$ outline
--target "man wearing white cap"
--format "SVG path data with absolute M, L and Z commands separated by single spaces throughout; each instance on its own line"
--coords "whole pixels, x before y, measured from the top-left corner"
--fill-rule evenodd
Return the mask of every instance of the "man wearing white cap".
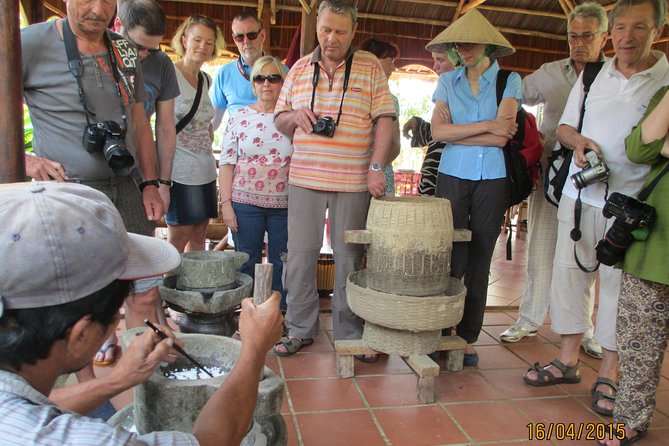
M 154 238 L 127 233 L 119 213 L 102 193 L 83 185 L 51 182 L 0 185 L 0 264 L 3 274 L 0 284 L 0 444 L 25 446 L 30 444 L 105 445 L 137 444 L 204 445 L 239 444 L 248 429 L 257 398 L 258 380 L 266 352 L 280 336 L 282 319 L 278 306 L 279 295 L 275 292 L 266 303 L 256 307 L 249 299 L 243 301 L 240 322 L 242 342 L 240 358 L 222 386 L 214 393 L 196 420 L 192 434 L 179 432 L 154 432 L 141 436 L 58 407 L 47 398 L 58 376 L 78 370 L 88 365 L 94 353 L 117 325 L 120 307 L 131 288 L 131 280 L 158 275 L 176 268 L 180 262 L 180 255 L 169 243 Z M 144 334 L 134 339 L 128 351 L 133 352 L 132 369 L 127 378 L 127 388 L 150 377 L 159 361 L 174 361 L 173 338 L 161 339 L 148 329 Z M 81 407 L 96 407 L 96 383 L 101 378 L 71 387 L 86 390 L 71 397 Z

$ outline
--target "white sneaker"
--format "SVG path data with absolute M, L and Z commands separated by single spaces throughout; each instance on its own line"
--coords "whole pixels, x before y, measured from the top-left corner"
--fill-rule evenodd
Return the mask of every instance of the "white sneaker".
M 537 335 L 537 329 L 532 327 L 529 325 L 522 325 L 518 322 L 508 328 L 508 329 L 501 333 L 500 338 L 502 341 L 511 343 L 520 341 L 524 337 L 532 337 Z
M 584 337 L 581 343 L 581 347 L 587 355 L 597 359 L 602 359 L 602 350 L 601 346 L 598 342 L 594 337 L 590 338 L 586 338 Z

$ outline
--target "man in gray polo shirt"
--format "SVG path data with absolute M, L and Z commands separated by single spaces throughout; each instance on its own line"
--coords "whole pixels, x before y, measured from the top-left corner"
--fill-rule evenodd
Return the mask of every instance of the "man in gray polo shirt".
M 155 149 L 149 123 L 143 108 L 145 98 L 142 75 L 136 52 L 127 41 L 106 28 L 114 13 L 116 3 L 69 0 L 67 4 L 67 19 L 36 24 L 25 28 L 21 31 L 23 68 L 24 100 L 29 110 L 34 128 L 34 149 L 37 157 L 26 156 L 26 174 L 36 179 L 70 180 L 89 185 L 107 193 L 121 213 L 128 230 L 136 233 L 151 234 L 154 222 L 164 214 L 164 206 L 158 191 L 158 178 Z M 115 175 L 101 151 L 89 152 L 83 146 L 83 136 L 88 124 L 105 122 L 111 121 L 127 126 L 126 144 L 132 137 L 136 150 L 135 156 L 142 178 L 141 193 L 129 177 Z M 81 79 L 83 93 L 80 97 L 77 80 L 69 70 L 63 36 L 63 26 L 68 25 L 74 36 L 83 67 Z M 109 58 L 110 49 L 116 57 Z M 84 109 L 83 96 L 88 113 Z

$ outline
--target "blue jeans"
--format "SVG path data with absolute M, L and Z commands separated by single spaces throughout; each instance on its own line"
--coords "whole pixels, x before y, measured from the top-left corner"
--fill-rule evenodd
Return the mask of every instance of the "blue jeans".
M 233 202 L 232 204 L 237 220 L 238 232 L 231 232 L 236 250 L 249 254 L 249 260 L 240 267 L 239 271 L 254 277 L 255 264 L 260 263 L 265 231 L 268 235 L 268 260 L 273 266 L 272 289 L 281 292 L 281 309 L 286 310 L 286 293 L 282 282 L 283 262 L 280 255 L 287 252 L 287 208 L 264 208 L 252 205 Z

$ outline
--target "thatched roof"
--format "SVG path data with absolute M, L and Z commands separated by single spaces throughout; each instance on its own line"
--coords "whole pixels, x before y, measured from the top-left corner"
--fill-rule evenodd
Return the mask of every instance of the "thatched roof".
M 493 25 L 499 29 L 517 50 L 514 55 L 501 59 L 502 66 L 518 71 L 523 75 L 533 71 L 543 63 L 568 56 L 568 46 L 565 38 L 568 12 L 582 0 L 357 0 L 359 13 L 358 28 L 354 44 L 372 36 L 395 42 L 402 52 L 396 66 L 400 67 L 416 64 L 432 67 L 431 55 L 423 49 L 427 43 L 455 19 L 475 6 Z M 165 45 L 181 21 L 191 14 L 197 13 L 211 16 L 223 29 L 230 55 L 236 54 L 236 48 L 230 37 L 231 33 L 230 24 L 233 17 L 241 12 L 257 13 L 261 4 L 264 27 L 270 30 L 266 44 L 270 52 L 282 58 L 286 56 L 294 35 L 303 18 L 304 6 L 317 8 L 317 0 L 160 0 L 168 16 L 168 36 L 165 40 Z M 21 0 L 24 5 L 39 5 L 28 11 L 30 21 L 43 20 L 54 14 L 64 15 L 65 3 L 61 0 Z M 667 30 L 655 45 L 657 49 L 667 51 Z M 611 9 L 616 0 L 598 0 L 607 10 Z

